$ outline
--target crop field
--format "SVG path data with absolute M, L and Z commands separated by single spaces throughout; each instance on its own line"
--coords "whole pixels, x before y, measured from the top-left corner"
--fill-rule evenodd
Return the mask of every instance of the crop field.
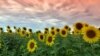
M 17 26 L 12 27 L 11 28 L 9 24 L 6 28 L 6 31 L 4 31 L 4 28 L 0 27 L 0 56 L 100 56 L 100 28 L 90 24 L 81 22 L 77 22 L 75 23 L 74 23 L 72 27 L 70 27 L 67 25 L 66 25 L 62 27 L 58 28 L 54 26 L 49 28 L 44 28 L 44 30 L 43 31 L 39 30 L 34 32 L 33 30 L 35 29 L 30 29 L 26 27 L 15 27 Z M 13 32 L 12 28 L 15 30 Z

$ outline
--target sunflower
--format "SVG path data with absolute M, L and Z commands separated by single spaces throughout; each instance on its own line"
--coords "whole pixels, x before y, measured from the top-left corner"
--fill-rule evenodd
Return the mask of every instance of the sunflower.
M 16 29 L 16 26 L 14 26 L 14 29 Z
M 87 42 L 90 43 L 94 43 L 98 41 L 99 39 L 99 32 L 97 28 L 90 26 L 84 29 L 83 39 Z
M 32 29 L 28 29 L 29 33 L 32 34 Z
M 1 26 L 0 28 L 0 33 L 4 32 L 3 31 L 3 28 Z
M 49 34 L 46 39 L 46 43 L 48 46 L 52 46 L 54 43 L 54 36 L 53 36 Z
M 69 32 L 65 29 L 61 29 L 60 31 L 60 35 L 63 37 L 67 37 L 68 33 Z
M 49 31 L 45 30 L 44 33 L 45 35 L 49 34 Z
M 64 28 L 65 29 L 70 31 L 72 29 L 67 25 L 65 25 Z
M 21 31 L 21 29 L 19 27 L 17 30 L 16 28 L 16 33 L 18 33 L 18 35 Z
M 12 33 L 12 30 L 9 30 L 9 33 Z
M 7 29 L 10 29 L 10 26 L 8 24 Z
M 81 33 L 84 26 L 84 24 L 80 22 L 78 22 L 74 24 L 74 32 L 76 32 Z
M 56 28 L 53 26 L 52 25 L 51 30 L 54 30 Z
M 40 31 L 39 29 L 36 33 L 38 34 L 42 32 Z
M 26 31 L 28 29 L 25 27 L 23 27 L 22 30 Z
M 60 29 L 58 28 L 56 28 L 56 32 L 59 33 L 60 31 Z
M 98 29 L 100 32 L 100 27 Z
M 31 37 L 31 33 L 27 32 L 26 33 L 26 37 L 30 38 Z
M 39 33 L 38 36 L 39 41 L 44 42 L 45 38 L 44 34 L 43 33 Z
M 45 28 L 45 31 L 49 31 L 49 29 L 47 28 Z
M 8 34 L 9 33 L 12 33 L 12 30 L 11 29 L 7 29 Z
M 34 39 L 32 39 L 28 41 L 27 46 L 28 51 L 32 53 L 33 52 L 35 51 L 37 47 L 37 43 L 36 42 Z
M 51 29 L 50 34 L 54 36 L 55 35 L 57 34 L 56 30 L 52 30 Z
M 26 34 L 26 31 L 22 30 L 21 32 L 20 30 L 20 35 L 23 36 L 27 35 Z

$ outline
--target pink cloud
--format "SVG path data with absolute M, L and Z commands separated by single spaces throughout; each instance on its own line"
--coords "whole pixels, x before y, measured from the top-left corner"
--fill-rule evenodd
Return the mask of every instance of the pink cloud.
M 31 13 L 43 12 L 41 13 L 43 13 L 51 11 L 57 11 L 52 13 L 58 13 L 60 16 L 65 17 L 66 17 L 65 21 L 67 19 L 66 15 L 67 16 L 70 18 L 76 18 L 82 16 L 80 17 L 84 18 L 89 16 L 91 18 L 91 17 L 96 19 L 98 21 L 99 20 L 100 21 L 99 17 L 100 19 L 100 3 L 99 5 L 100 1 L 100 0 L 0 0 L 0 8 L 7 9 L 10 11 L 17 12 L 15 11 L 19 12 L 23 11 L 27 11 Z M 93 19 L 89 19 L 91 20 Z

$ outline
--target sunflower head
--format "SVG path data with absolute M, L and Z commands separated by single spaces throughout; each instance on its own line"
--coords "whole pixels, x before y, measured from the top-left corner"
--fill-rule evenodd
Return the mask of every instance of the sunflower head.
M 69 26 L 67 25 L 64 26 L 65 29 L 69 29 Z
M 10 26 L 8 24 L 7 29 L 10 29 Z
M 31 35 L 29 32 L 28 32 L 26 32 L 26 37 L 29 37 L 30 39 Z
M 16 26 L 14 26 L 14 29 L 16 29 Z
M 100 31 L 100 28 L 97 29 Z
M 54 43 L 54 36 L 50 35 L 48 35 L 46 39 L 46 43 L 48 46 L 52 46 Z
M 44 34 L 48 34 L 50 32 L 45 30 L 44 33 Z
M 44 34 L 43 33 L 39 33 L 38 36 L 39 41 L 44 42 L 45 38 Z
M 32 53 L 33 52 L 36 50 L 37 46 L 37 44 L 35 40 L 33 39 L 32 39 L 28 41 L 27 47 L 28 51 Z
M 12 33 L 12 30 L 8 30 L 8 33 Z
M 53 26 L 52 25 L 51 30 L 54 30 L 56 28 Z
M 0 26 L 0 30 L 3 30 L 2 26 L 1 28 Z
M 37 33 L 41 33 L 40 29 L 39 31 L 38 29 Z
M 74 27 L 78 30 L 81 30 L 83 27 L 83 23 L 79 22 L 77 22 Z
M 60 30 L 59 28 L 58 28 L 56 28 L 56 32 L 58 32 L 59 34 Z
M 29 32 L 32 33 L 32 29 L 29 29 Z
M 60 31 L 60 35 L 63 37 L 67 37 L 68 32 L 67 31 L 66 29 L 61 29 Z
M 52 35 L 56 35 L 57 34 L 56 30 L 51 30 L 50 33 Z
M 17 31 L 15 32 L 20 33 L 21 29 L 19 28 L 15 30 Z
M 93 27 L 89 26 L 91 27 L 86 27 L 88 28 L 84 29 L 84 33 L 83 38 L 86 42 L 93 43 L 98 41 L 99 39 L 99 30 L 98 32 L 97 28 Z
M 3 28 L 1 26 L 0 28 L 0 33 L 4 32 L 3 31 Z
M 23 27 L 23 30 L 26 31 L 28 29 L 25 27 Z
M 20 35 L 23 36 L 27 35 L 26 34 L 26 31 L 22 30 L 21 32 L 20 30 Z
M 49 29 L 47 28 L 45 28 L 45 31 L 49 31 Z

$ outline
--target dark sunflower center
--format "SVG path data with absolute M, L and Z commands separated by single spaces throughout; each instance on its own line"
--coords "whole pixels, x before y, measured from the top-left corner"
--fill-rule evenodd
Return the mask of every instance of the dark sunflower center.
M 25 31 L 22 31 L 22 34 L 25 34 Z
M 13 31 L 9 30 L 10 33 L 13 33 L 11 32 Z
M 17 32 L 21 31 L 19 30 L 18 28 Z
M 54 27 L 51 27 L 52 30 L 54 30 Z
M 70 27 L 66 26 L 65 25 L 65 29 L 68 29 Z
M 49 32 L 46 31 L 43 33 L 47 34 Z
M 62 34 L 65 35 L 66 33 L 66 31 L 64 30 L 62 30 Z
M 26 34 L 27 38 L 29 35 L 30 34 Z
M 61 30 L 59 29 L 55 30 L 58 32 Z
M 34 48 L 34 43 L 32 43 L 34 42 L 30 43 L 30 47 L 31 49 Z
M 86 34 L 88 36 L 86 37 L 93 38 L 97 35 L 96 34 L 95 31 L 91 30 L 88 30 Z
M 48 42 L 52 42 L 52 37 L 50 37 L 52 36 L 48 37 Z
M 29 29 L 29 32 L 32 32 L 32 29 Z
M 81 23 L 77 23 L 76 26 L 77 29 L 81 30 L 83 26 Z
M 56 33 L 53 31 L 50 33 L 53 35 Z
M 43 39 L 43 35 L 40 35 L 40 39 Z
M 100 31 L 100 28 L 97 29 Z
M 48 28 L 45 28 L 46 31 L 48 31 Z

